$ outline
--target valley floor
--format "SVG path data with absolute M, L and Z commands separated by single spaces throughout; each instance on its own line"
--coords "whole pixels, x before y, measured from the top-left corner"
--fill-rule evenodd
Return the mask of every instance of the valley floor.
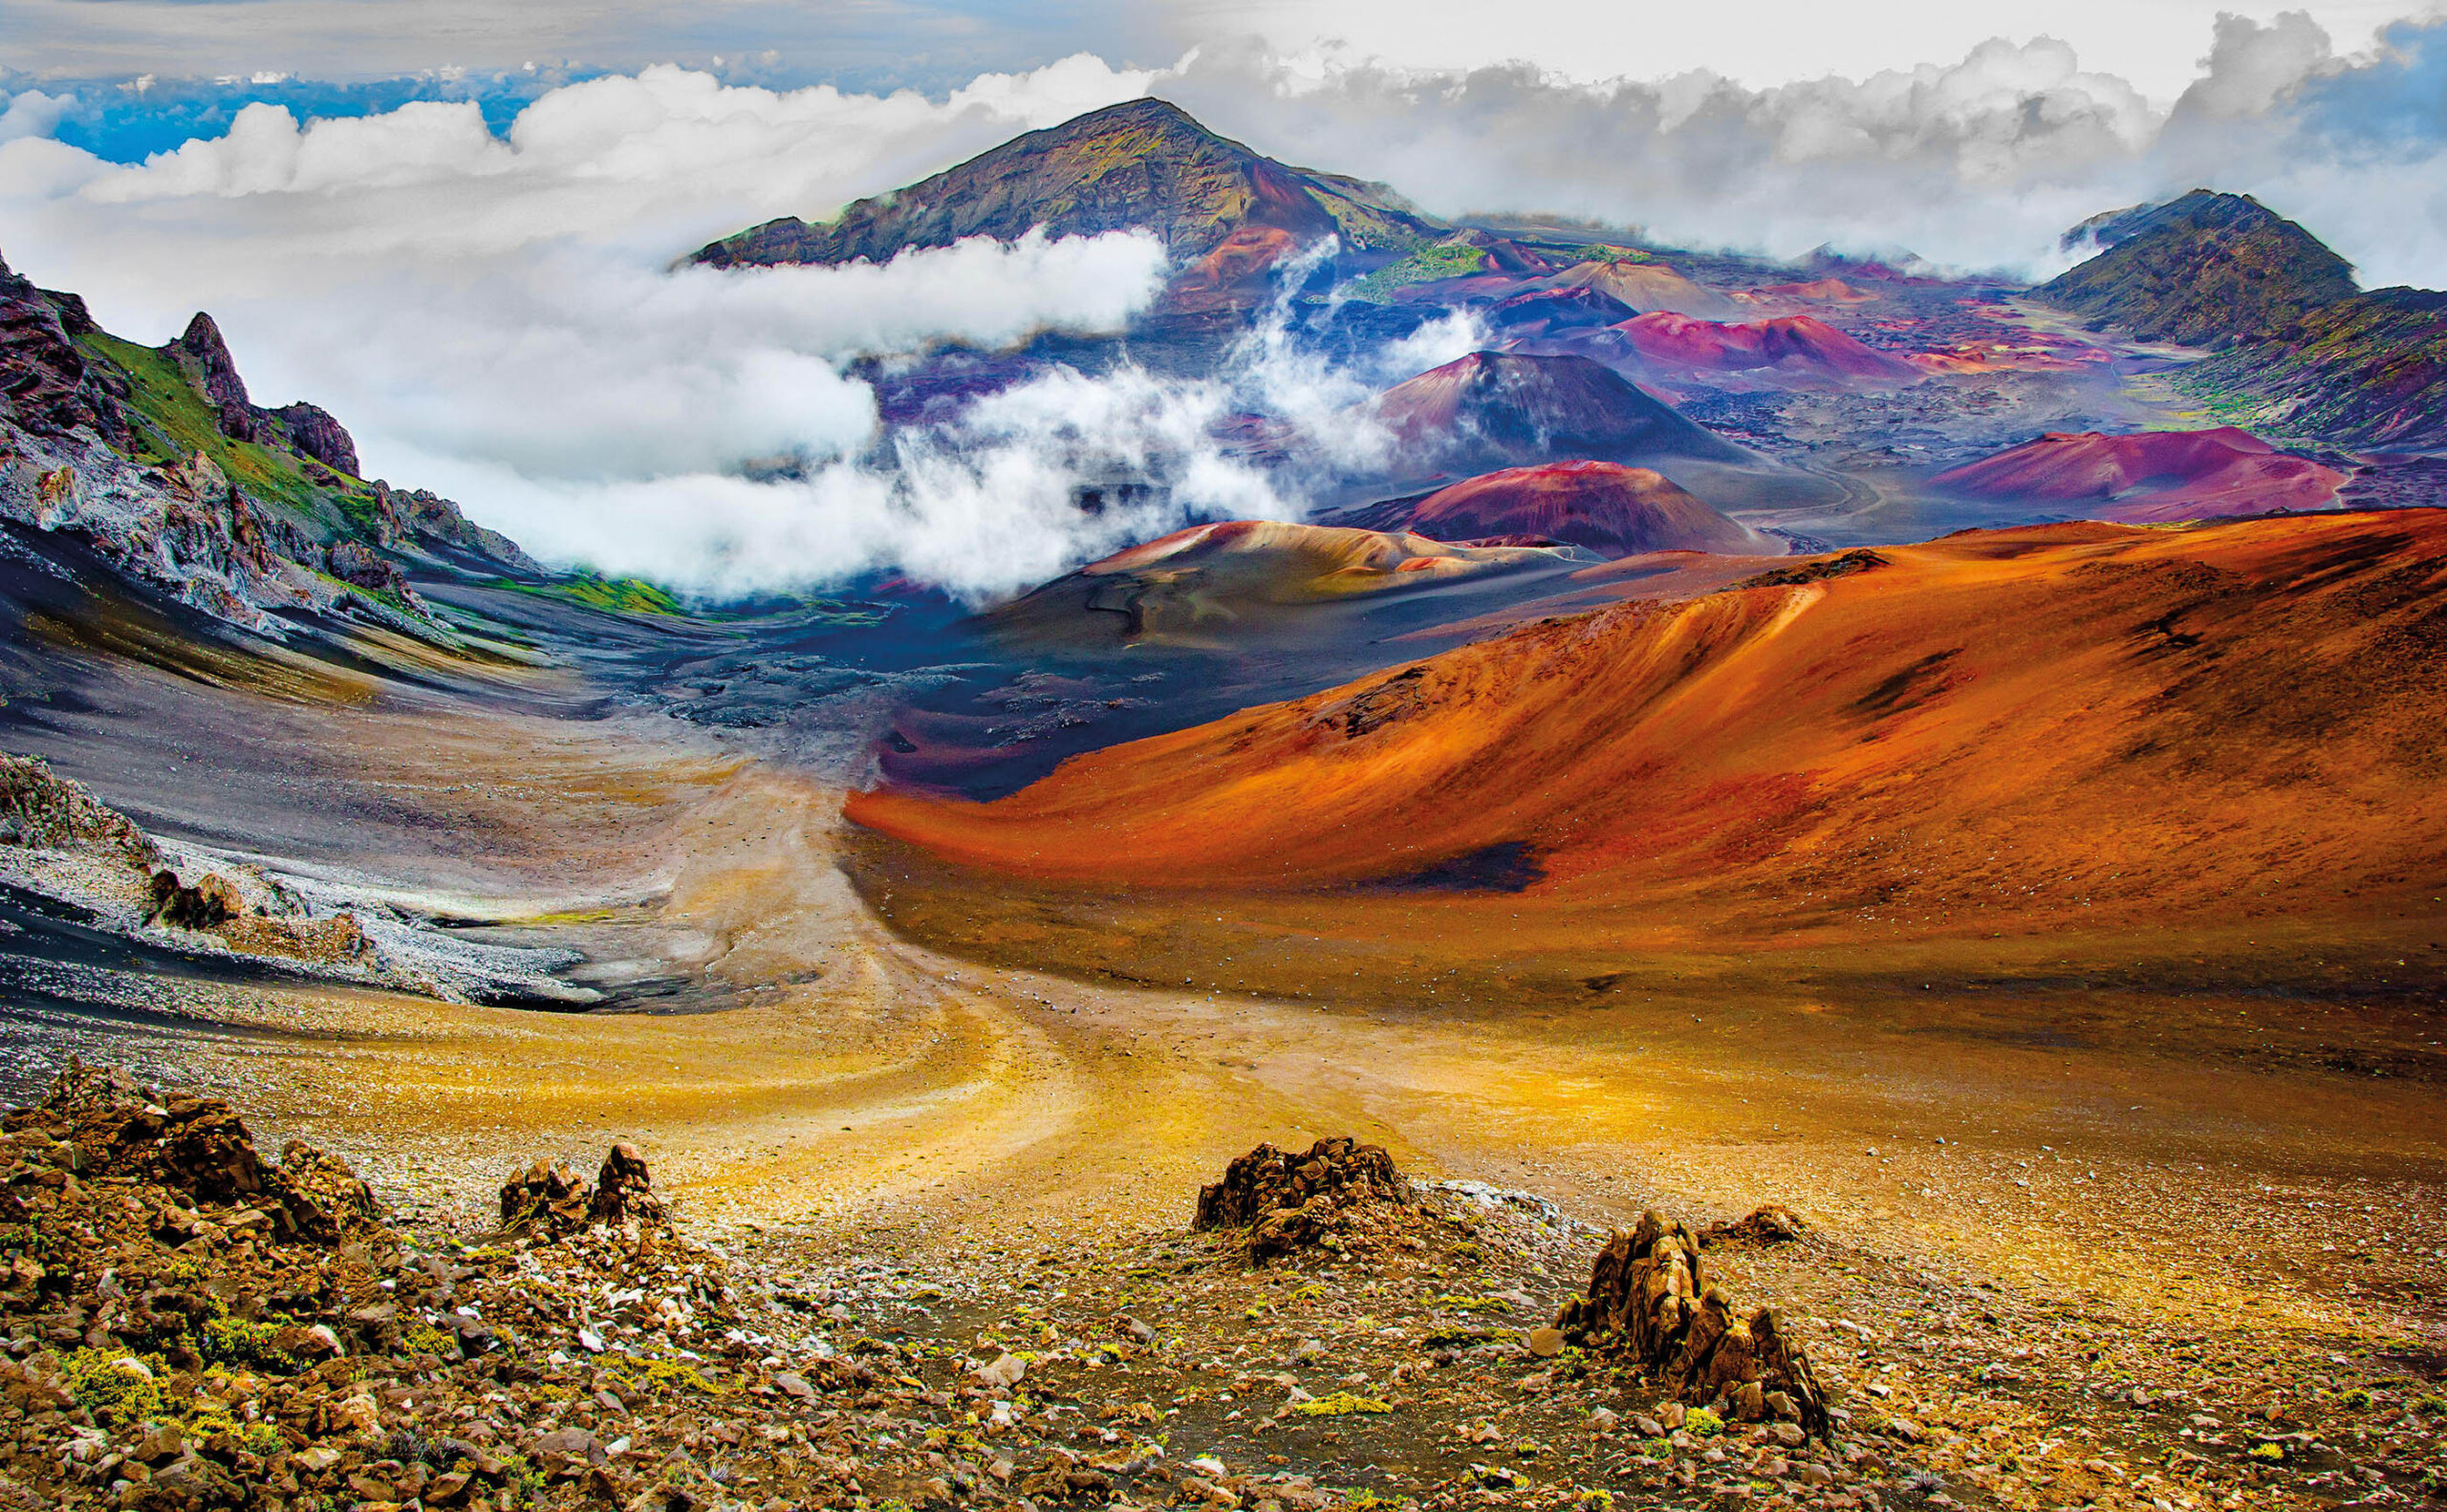
M 13 989 L 9 1043 L 21 1087 L 71 1050 L 229 1095 L 270 1134 L 337 1150 L 419 1221 L 477 1232 L 512 1165 L 636 1139 L 697 1235 L 839 1300 L 842 1335 L 874 1329 L 952 1359 L 994 1340 L 1095 1341 L 1134 1308 L 1176 1344 L 1108 1377 L 1092 1346 L 1040 1372 L 1042 1401 L 1147 1400 L 1173 1454 L 1385 1497 L 1561 1504 L 1591 1489 L 1706 1503 L 1725 1496 L 1834 1505 L 2317 1506 L 2418 1501 L 2447 1469 L 2447 1108 L 2436 1078 L 2233 1053 L 2234 1035 L 2150 1037 L 2153 1022 L 2296 1024 L 2305 1005 L 2282 995 L 2030 992 L 2001 1015 L 1993 994 L 1884 985 L 1819 1001 L 1736 961 L 1655 984 L 1636 1004 L 1295 1001 L 1094 983 L 938 953 L 885 927 L 846 875 L 839 792 L 639 715 L 585 724 L 430 705 L 279 703 L 121 669 L 104 696 L 49 726 L 64 768 L 160 826 L 312 788 L 329 805 L 287 847 L 464 919 L 478 939 L 577 945 L 622 1012 L 475 1005 L 297 982 L 179 981 L 88 966 Z M 1654 1204 L 1698 1224 L 1767 1202 L 1787 1204 L 1814 1225 L 1808 1244 L 1727 1258 L 1736 1297 L 1782 1304 L 1851 1415 L 1847 1455 L 1787 1457 L 1771 1441 L 1675 1446 L 1634 1430 L 1649 1400 L 1634 1387 L 1548 1371 L 1516 1342 L 1581 1282 L 1604 1231 Z M 1252 1272 L 1183 1234 L 1200 1184 L 1262 1138 L 1287 1147 L 1343 1133 L 1386 1145 L 1408 1172 L 1532 1193 L 1564 1220 L 1517 1249 L 1385 1269 L 1356 1259 Z M 224 738 L 170 787 L 142 733 L 211 702 Z M 1313 1417 L 1277 1413 L 1291 1387 L 1388 1400 L 1392 1413 Z M 1040 1412 L 1011 1440 L 1109 1448 L 1114 1429 Z M 1498 1299 L 1464 1318 L 1486 1336 L 1431 1352 L 1460 1296 Z M 1020 1490 L 987 1475 L 976 1496 L 999 1503 Z M 1588 1412 L 1602 1405 L 1626 1420 L 1601 1436 Z

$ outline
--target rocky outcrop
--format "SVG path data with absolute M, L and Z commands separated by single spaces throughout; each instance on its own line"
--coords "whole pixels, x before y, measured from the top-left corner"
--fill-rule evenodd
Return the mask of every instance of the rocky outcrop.
M 326 566 L 332 575 L 354 586 L 403 594 L 407 589 L 406 581 L 396 563 L 356 541 L 340 540 L 330 543 L 325 551 Z
M 544 570 L 511 539 L 467 520 L 456 502 L 425 490 L 396 488 L 379 479 L 372 483 L 375 509 L 380 521 L 378 544 L 387 545 L 405 540 L 455 548 L 524 572 L 540 574 Z
M 504 1233 L 555 1235 L 574 1232 L 586 1226 L 593 1190 L 566 1162 L 539 1160 L 511 1176 L 499 1192 L 500 1221 Z
M 837 1506 L 861 1499 L 848 1467 L 791 1436 L 826 1397 L 847 1402 L 879 1385 L 876 1369 L 782 1323 L 772 1296 L 719 1255 L 670 1233 L 647 1247 L 617 1229 L 487 1247 L 400 1225 L 344 1161 L 293 1140 L 274 1165 L 227 1102 L 144 1087 L 122 1072 L 73 1064 L 43 1101 L 0 1115 L 0 1332 L 16 1342 L 0 1356 L 0 1506 L 119 1507 L 144 1512 L 285 1512 L 319 1506 L 483 1508 Z M 729 1482 L 759 1487 L 748 1502 L 724 1493 Z
M 76 1151 L 74 1156 L 51 1156 L 88 1181 L 112 1178 L 163 1186 L 198 1201 L 247 1204 L 268 1219 L 271 1237 L 330 1241 L 379 1215 L 369 1191 L 341 1164 L 294 1141 L 280 1166 L 264 1161 L 246 1125 L 227 1100 L 149 1091 L 118 1069 L 93 1068 L 73 1060 L 41 1105 L 12 1112 L 0 1121 L 11 1144 L 22 1150 L 32 1134 Z
M 352 436 L 330 413 L 310 402 L 296 401 L 270 412 L 283 425 L 293 447 L 337 473 L 351 477 L 360 476 L 360 464 Z
M 1698 1235 L 1651 1209 L 1633 1229 L 1616 1231 L 1595 1260 L 1587 1294 L 1567 1303 L 1554 1323 L 1567 1342 L 1617 1357 L 1646 1373 L 1680 1402 L 1712 1407 L 1730 1420 L 1796 1422 L 1808 1433 L 1825 1436 L 1831 1425 L 1827 1395 L 1804 1351 L 1787 1337 L 1776 1309 L 1763 1307 L 1743 1321 L 1726 1292 L 1709 1283 Z
M 579 1233 L 595 1225 L 632 1226 L 646 1235 L 668 1227 L 672 1217 L 668 1202 L 654 1189 L 647 1164 L 639 1147 L 624 1141 L 612 1145 L 594 1183 L 590 1185 L 564 1162 L 540 1160 L 512 1175 L 498 1194 L 501 1227 L 508 1234 L 554 1238 Z
M 61 532 L 116 571 L 209 616 L 262 635 L 286 636 L 282 614 L 354 616 L 406 634 L 451 639 L 384 549 L 461 551 L 526 574 L 543 571 L 508 538 L 470 523 L 454 503 L 426 492 L 375 486 L 370 511 L 354 438 L 330 412 L 303 400 L 271 410 L 256 407 L 223 334 L 210 314 L 198 312 L 179 337 L 157 349 L 169 370 L 103 334 L 76 295 L 39 289 L 0 263 L 0 519 L 43 533 Z
M 1797 1214 L 1786 1206 L 1771 1203 L 1762 1205 L 1741 1220 L 1710 1225 L 1700 1236 L 1703 1244 L 1710 1246 L 1721 1244 L 1756 1247 L 1769 1247 L 1805 1242 L 1810 1237 L 1809 1225 Z
M 91 847 L 117 853 L 137 864 L 150 863 L 161 854 L 154 841 L 128 818 L 96 800 L 83 785 L 55 775 L 43 759 L 0 753 L 0 843 L 54 848 Z
M 163 350 L 176 358 L 198 389 L 216 409 L 223 433 L 234 441 L 255 441 L 260 427 L 258 417 L 234 360 L 215 322 L 207 313 L 197 312 L 183 334 Z
M 596 1187 L 588 1205 L 589 1217 L 595 1222 L 612 1225 L 629 1224 L 659 1225 L 669 1222 L 669 1206 L 653 1187 L 648 1166 L 641 1152 L 633 1144 L 621 1140 L 611 1145 L 598 1174 Z
M 1260 1260 L 1322 1243 L 1332 1248 L 1366 1208 L 1416 1206 L 1418 1196 L 1383 1148 L 1342 1137 L 1318 1139 L 1306 1155 L 1294 1155 L 1265 1142 L 1230 1163 L 1222 1180 L 1202 1189 L 1192 1227 L 1199 1231 L 1245 1229 L 1250 1256 Z
M 106 440 L 124 434 L 114 399 L 76 344 L 61 313 L 60 296 L 48 294 L 0 263 L 0 400 L 19 425 L 44 435 L 64 435 L 84 428 Z M 79 300 L 71 307 L 80 316 L 84 308 Z

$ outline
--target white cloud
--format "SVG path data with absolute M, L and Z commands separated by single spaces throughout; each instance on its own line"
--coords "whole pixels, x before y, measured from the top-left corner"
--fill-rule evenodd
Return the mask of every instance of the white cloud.
M 424 102 L 366 118 L 301 122 L 278 106 L 249 105 L 224 135 L 119 167 L 32 134 L 0 146 L 0 193 L 14 264 L 39 280 L 85 292 L 106 324 L 145 340 L 165 339 L 199 306 L 215 312 L 259 400 L 310 397 L 351 423 L 371 471 L 459 495 L 473 516 L 547 551 L 709 589 L 768 587 L 899 563 L 965 589 L 1007 586 L 1124 525 L 1050 529 L 1069 502 L 1067 467 L 1146 464 L 1153 449 L 1185 455 L 1216 399 L 1198 388 L 1055 378 L 980 408 L 964 461 L 949 438 L 909 440 L 898 479 L 860 462 L 878 433 L 874 395 L 842 365 L 857 354 L 914 351 L 942 339 L 1001 348 L 1043 328 L 1115 332 L 1157 292 L 1165 260 L 1146 235 L 964 243 L 872 265 L 729 273 L 670 263 L 707 238 L 786 212 L 815 216 L 1008 136 L 1138 92 L 1147 76 L 1077 57 L 1029 75 L 990 75 L 946 99 L 733 88 L 674 67 L 550 92 L 495 138 L 471 104 Z M 814 463 L 812 483 L 762 486 L 730 476 L 744 461 L 780 456 Z M 1110 435 L 1061 437 L 1029 402 L 1093 420 Z M 51 108 L 22 96 L 8 119 Z
M 1698 71 L 1652 82 L 1579 82 L 1523 65 L 1448 73 L 1213 45 L 1168 70 L 1120 69 L 1083 54 L 1028 73 L 985 75 L 942 97 L 739 87 L 671 66 L 552 89 L 495 136 L 471 103 L 423 102 L 360 119 L 300 121 L 277 106 L 249 106 L 226 134 L 124 167 L 52 140 L 61 100 L 21 94 L 0 115 L 0 251 L 39 281 L 81 291 L 114 330 L 160 341 L 201 306 L 219 316 L 260 400 L 310 397 L 342 416 L 376 471 L 459 496 L 473 515 L 548 552 L 702 586 L 768 586 L 896 565 L 974 594 L 1018 586 L 1165 521 L 1129 508 L 1084 517 L 1070 503 L 1080 479 L 1158 473 L 1181 500 L 1229 513 L 1296 513 L 1303 502 L 1206 443 L 1217 419 L 1259 409 L 1310 433 L 1344 466 L 1364 466 L 1382 441 L 1348 418 L 1364 392 L 1461 353 L 1482 335 L 1461 318 L 1346 367 L 1304 356 L 1279 321 L 1263 323 L 1212 381 L 1052 373 L 980 405 L 951 428 L 901 436 L 878 462 L 875 399 L 844 359 L 955 339 L 993 348 L 1045 326 L 1115 331 L 1154 293 L 1161 266 L 1152 240 L 1131 236 L 942 248 L 878 267 L 725 274 L 668 265 L 704 240 L 786 213 L 813 218 L 1093 106 L 1156 90 L 1270 155 L 1388 181 L 1435 210 L 1550 210 L 1642 225 L 1665 241 L 1793 253 L 1819 243 L 1912 248 L 1941 264 L 2049 271 L 2059 230 L 2094 211 L 2206 184 L 2256 192 L 2333 240 L 2373 278 L 2447 283 L 2447 157 L 2436 120 L 2432 32 L 2399 28 L 2379 53 L 2341 57 L 2316 24 L 2221 20 L 2193 88 L 2166 106 L 2049 39 L 1981 42 L 1957 62 L 1753 88 Z M 746 482 L 741 462 L 788 453 L 808 460 L 804 482 Z

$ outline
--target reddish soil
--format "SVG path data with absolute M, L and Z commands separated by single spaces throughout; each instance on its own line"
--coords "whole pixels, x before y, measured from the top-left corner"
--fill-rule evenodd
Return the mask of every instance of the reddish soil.
M 2098 518 L 2133 523 L 2153 523 L 2332 508 L 2347 475 L 2305 458 L 2284 453 L 2238 427 L 2190 431 L 2158 431 L 2111 436 L 2093 432 L 2050 434 L 1937 476 L 1933 486 L 1975 497 L 2097 506 L 2086 511 Z
M 1121 948 L 1229 961 L 1225 973 L 1269 990 L 1351 990 L 1384 973 L 1639 972 L 1681 957 L 1836 947 L 1905 971 L 1936 956 L 1962 964 L 2106 949 L 2108 961 L 2236 961 L 2316 940 L 2316 973 L 2382 956 L 2372 980 L 2438 975 L 2425 945 L 2447 868 L 2447 767 L 2435 713 L 2447 690 L 2447 511 L 2306 515 L 2174 530 L 2075 524 L 1968 534 L 1881 551 L 1887 564 L 1814 580 L 1810 561 L 1771 569 L 1761 585 L 1548 621 L 1313 697 L 1073 759 L 1035 786 L 987 806 L 877 790 L 852 797 L 849 817 L 951 865 L 941 896 L 974 909 L 985 887 L 1126 900 L 1083 936 L 1030 922 L 1034 960 Z M 921 908 L 918 856 L 899 848 L 903 905 Z M 943 938 L 1016 925 L 977 915 Z
M 1738 323 L 1715 322 L 1669 313 L 1652 313 L 1616 325 L 1643 358 L 1663 365 L 1717 372 L 1744 372 L 1767 369 L 1794 377 L 1907 381 L 1921 376 L 1912 365 L 1870 347 L 1812 316 L 1798 315 Z
M 1597 462 L 1570 462 L 1496 471 L 1448 486 L 1421 500 L 1410 513 L 1404 528 L 1434 539 L 1454 541 L 1542 538 L 1584 547 L 1610 557 L 1675 550 L 1757 556 L 1773 554 L 1777 543 L 1716 510 L 1656 470 Z

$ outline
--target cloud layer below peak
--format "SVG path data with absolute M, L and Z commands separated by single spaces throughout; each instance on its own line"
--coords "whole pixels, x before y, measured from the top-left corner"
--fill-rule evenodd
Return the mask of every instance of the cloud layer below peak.
M 848 361 L 950 340 L 995 348 L 1046 327 L 1114 332 L 1152 298 L 1165 270 L 1154 241 L 1137 236 L 964 246 L 868 267 L 729 274 L 669 265 L 709 238 L 786 213 L 813 218 L 1083 110 L 1152 91 L 1272 157 L 1386 181 L 1434 211 L 1559 212 L 1644 227 L 1664 243 L 1792 255 L 1824 241 L 1853 248 L 1906 247 L 1944 266 L 2052 271 L 2058 232 L 2089 214 L 2203 184 L 2253 193 L 2328 238 L 2375 282 L 2447 283 L 2447 29 L 2405 23 L 2369 54 L 2344 57 L 2306 16 L 2219 20 L 2198 76 L 2165 105 L 2049 40 L 1981 43 L 1955 63 L 1751 89 L 1704 73 L 1586 85 L 1518 64 L 1445 73 L 1212 44 L 1166 69 L 1117 68 L 1084 54 L 1031 72 L 984 75 L 944 95 L 747 87 L 670 65 L 547 89 L 497 132 L 473 100 L 419 100 L 362 117 L 303 120 L 277 104 L 248 105 L 224 131 L 128 165 L 102 161 L 54 135 L 74 100 L 31 89 L 0 107 L 0 252 L 39 281 L 82 292 L 112 329 L 160 341 L 200 306 L 215 312 L 261 400 L 314 399 L 349 422 L 375 470 L 459 495 L 473 514 L 546 552 L 719 592 L 902 568 L 976 594 L 1014 589 L 1166 520 L 1067 511 L 1068 486 L 1087 473 L 1168 458 L 1190 503 L 1243 512 L 1295 512 L 1301 505 L 1202 445 L 1205 425 L 1231 408 L 1336 405 L 1389 373 L 1332 371 L 1260 338 L 1217 383 L 1054 374 L 946 429 L 879 446 L 875 397 Z M 740 464 L 783 455 L 803 460 L 796 482 L 751 482 Z M 1402 358 L 1424 366 L 1469 333 L 1454 329 Z

